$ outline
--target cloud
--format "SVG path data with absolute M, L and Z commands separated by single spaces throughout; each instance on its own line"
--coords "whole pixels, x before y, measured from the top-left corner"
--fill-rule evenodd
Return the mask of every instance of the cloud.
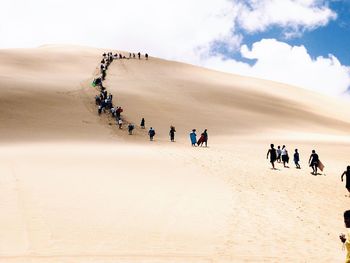
M 185 62 L 225 71 L 271 79 L 326 92 L 339 92 L 345 90 L 349 84 L 348 68 L 341 65 L 335 56 L 311 58 L 305 47 L 293 47 L 281 42 L 270 40 L 263 40 L 254 44 L 251 49 L 242 44 L 246 33 L 262 32 L 273 26 L 280 26 L 286 37 L 300 36 L 303 31 L 326 25 L 330 21 L 336 18 L 336 14 L 329 8 L 325 0 L 179 0 L 175 1 L 153 0 L 77 0 L 73 1 L 63 0 L 10 0 L 4 0 L 0 5 L 2 12 L 0 19 L 0 48 L 21 47 L 33 47 L 45 44 L 56 43 L 75 44 L 132 51 L 147 52 L 154 56 Z M 245 59 L 253 59 L 257 62 L 252 66 L 246 63 L 228 58 L 239 51 Z
M 277 26 L 284 29 L 286 37 L 300 36 L 300 31 L 311 30 L 325 25 L 330 21 L 336 19 L 337 15 L 327 5 L 325 1 L 319 0 L 246 0 L 244 1 L 240 1 L 240 10 L 238 18 L 239 25 L 245 30 L 251 33 L 258 32 L 262 32 L 272 26 Z
M 241 48 L 241 56 L 246 59 L 255 60 L 255 62 L 251 67 L 249 64 L 230 59 L 226 59 L 221 56 L 212 57 L 202 61 L 204 66 L 232 73 L 272 80 L 289 84 L 328 94 L 338 95 L 347 91 L 350 86 L 350 67 L 343 66 L 336 57 L 330 54 L 326 57 L 320 56 L 314 59 L 309 54 L 307 50 L 304 46 L 292 46 L 274 39 L 264 39 L 253 44 L 251 50 L 245 44 Z
M 235 38 L 231 38 L 237 11 L 232 2 L 225 0 L 209 1 L 191 0 L 180 0 L 174 1 L 152 0 L 147 1 L 141 0 L 77 0 L 73 1 L 55 0 L 46 1 L 38 0 L 27 1 L 23 0 L 11 0 L 0 4 L 2 11 L 0 22 L 1 47 L 34 46 L 50 43 L 70 43 L 103 47 L 110 47 L 127 50 L 144 51 L 165 58 L 183 60 L 188 62 L 197 60 L 199 51 L 209 50 L 211 42 L 218 39 L 223 39 L 231 41 L 230 45 L 234 44 Z

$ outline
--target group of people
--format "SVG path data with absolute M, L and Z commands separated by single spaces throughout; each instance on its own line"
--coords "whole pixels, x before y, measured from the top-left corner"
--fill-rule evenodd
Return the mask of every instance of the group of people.
M 205 129 L 198 140 L 197 142 L 197 138 L 196 129 L 193 129 L 191 133 L 190 132 L 190 137 L 191 143 L 193 147 L 199 146 L 203 146 L 203 144 L 207 147 L 208 140 L 208 136 L 207 129 Z
M 100 91 L 100 94 L 95 96 L 95 102 L 98 107 L 98 112 L 99 116 L 102 112 L 106 113 L 108 111 L 116 121 L 116 124 L 120 127 L 118 128 L 122 130 L 123 122 L 121 115 L 123 111 L 122 107 L 113 105 L 113 94 L 107 92 L 106 88 L 102 85 L 107 73 L 108 68 L 113 61 L 113 60 L 118 58 L 118 54 L 113 55 L 112 51 L 107 53 L 104 53 L 100 65 L 100 75 L 94 79 L 92 85 L 95 87 L 99 87 Z M 129 134 L 132 134 L 132 128 L 128 126 Z M 121 54 L 119 54 L 119 58 L 122 58 Z
M 117 54 L 117 52 L 114 56 L 112 52 L 104 53 L 104 54 L 100 65 L 100 75 L 93 80 L 92 86 L 100 88 L 100 94 L 95 96 L 95 102 L 98 107 L 98 112 L 99 116 L 102 112 L 106 113 L 107 111 L 116 119 L 116 123 L 121 130 L 123 127 L 123 121 L 121 115 L 123 109 L 118 106 L 114 106 L 113 101 L 113 94 L 107 92 L 106 88 L 102 85 L 107 75 L 108 68 L 112 62 L 116 59 L 125 59 L 136 58 L 136 53 L 130 53 L 128 58 L 121 54 Z M 194 128 L 190 134 L 190 138 L 192 146 L 203 146 L 207 147 L 208 140 L 208 136 L 207 129 L 205 129 L 198 140 L 197 139 L 196 131 Z M 175 137 L 176 129 L 171 124 L 169 134 L 171 142 L 175 142 Z M 155 128 L 151 127 L 149 128 L 148 133 L 150 141 L 153 141 L 156 134 Z M 130 122 L 127 126 L 129 135 L 132 135 L 135 128 L 135 125 Z M 140 125 L 141 129 L 145 129 L 145 118 L 142 118 Z M 140 51 L 137 55 L 138 59 L 141 59 L 141 54 Z M 148 55 L 146 52 L 145 57 L 147 61 L 149 57 Z
M 281 146 L 278 146 L 276 150 L 273 143 L 272 145 L 271 143 L 270 148 L 267 152 L 267 160 L 270 156 L 270 162 L 272 166 L 272 169 L 276 169 L 275 166 L 275 162 L 282 163 L 285 168 L 289 168 L 288 164 L 290 159 L 288 151 L 285 145 Z M 309 159 L 309 166 L 313 169 L 312 173 L 313 175 L 317 175 L 317 173 L 318 169 L 323 170 L 323 165 L 319 159 L 319 157 L 315 150 L 312 150 L 312 152 Z M 300 161 L 300 157 L 298 149 L 295 149 L 294 152 L 293 159 L 295 166 L 297 169 L 301 169 L 301 167 L 299 163 Z
M 275 166 L 275 162 L 282 163 L 284 163 L 283 164 L 285 168 L 290 168 L 286 165 L 289 161 L 289 157 L 288 152 L 285 145 L 282 146 L 282 150 L 280 146 L 278 146 L 276 150 L 273 143 L 272 145 L 271 143 L 270 148 L 267 152 L 267 160 L 270 156 L 270 162 L 272 166 L 272 169 L 276 170 Z M 319 168 L 322 172 L 323 170 L 323 165 L 319 158 L 319 157 L 315 150 L 312 150 L 310 157 L 308 162 L 310 167 L 313 169 L 312 174 L 316 176 L 317 174 L 318 176 L 318 170 Z M 350 166 L 347 166 L 346 170 L 342 173 L 341 178 L 342 183 L 344 180 L 344 176 L 346 176 L 346 184 L 345 186 L 349 193 L 348 197 L 350 197 Z M 296 166 L 297 169 L 301 169 L 299 162 L 300 160 L 298 149 L 295 149 L 294 158 L 294 162 Z

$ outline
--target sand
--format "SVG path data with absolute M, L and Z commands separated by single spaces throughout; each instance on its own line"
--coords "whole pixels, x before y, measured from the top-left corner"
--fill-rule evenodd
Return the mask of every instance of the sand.
M 0 262 L 180 262 L 340 262 L 345 258 L 338 236 L 344 229 L 342 214 L 349 206 L 350 199 L 340 177 L 348 162 L 350 146 L 348 135 L 350 121 L 346 101 L 278 83 L 217 72 L 185 64 L 153 58 L 149 60 L 123 60 L 113 62 L 109 69 L 106 82 L 107 89 L 113 93 L 116 104 L 123 107 L 125 121 L 137 124 L 145 116 L 147 127 L 154 126 L 157 134 L 154 142 L 149 142 L 145 131 L 137 127 L 134 136 L 127 135 L 126 129 L 118 130 L 114 122 L 104 115 L 98 116 L 93 97 L 98 93 L 90 84 L 104 50 L 74 46 L 44 46 L 36 49 L 0 50 L 0 207 Z M 278 171 L 271 170 L 265 154 L 271 141 L 277 145 L 286 144 L 290 154 L 298 147 L 301 157 L 301 170 L 295 169 L 293 163 L 287 168 L 277 165 Z M 192 148 L 187 134 L 196 127 L 199 134 L 206 127 L 209 133 L 209 148 Z M 307 162 L 312 149 L 316 149 L 327 169 L 320 175 L 312 177 Z M 170 125 L 177 126 L 176 143 L 170 143 L 168 134 Z

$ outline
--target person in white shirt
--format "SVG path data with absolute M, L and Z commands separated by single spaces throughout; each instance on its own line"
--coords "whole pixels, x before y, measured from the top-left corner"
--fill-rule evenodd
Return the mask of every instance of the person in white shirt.
M 288 164 L 289 160 L 288 152 L 285 145 L 282 146 L 281 155 L 282 161 L 285 168 L 289 168 L 286 164 L 287 162 Z
M 118 120 L 119 129 L 122 129 L 123 122 L 121 118 Z

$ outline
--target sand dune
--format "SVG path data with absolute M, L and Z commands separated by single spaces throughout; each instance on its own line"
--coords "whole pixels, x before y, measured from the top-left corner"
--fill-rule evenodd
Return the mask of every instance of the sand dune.
M 350 118 L 344 101 L 283 84 L 221 73 L 185 64 L 153 58 L 149 60 L 117 60 L 109 68 L 106 83 L 107 89 L 114 94 L 114 101 L 124 108 L 124 120 L 137 124 L 145 116 L 147 127 L 152 126 L 157 130 L 156 141 L 149 142 L 145 131 L 137 128 L 134 136 L 128 136 L 125 130 L 118 130 L 113 120 L 104 115 L 98 116 L 94 100 L 97 90 L 90 85 L 104 50 L 70 46 L 44 46 L 36 49 L 0 51 L 0 135 L 1 140 L 0 157 L 0 262 L 242 262 L 339 262 L 345 258 L 337 235 L 343 230 L 342 212 L 350 207 L 344 186 L 340 181 L 340 175 L 348 163 L 350 146 L 347 134 L 350 129 Z M 271 143 L 286 144 L 290 153 L 297 147 L 301 154 L 301 170 L 285 169 L 278 165 L 278 171 L 270 171 L 266 156 L 267 147 Z M 187 134 L 192 128 L 209 130 L 209 148 L 191 148 Z M 312 176 L 307 165 L 309 154 L 315 147 L 327 168 L 321 176 Z M 177 126 L 176 143 L 169 142 L 168 129 L 171 124 Z

